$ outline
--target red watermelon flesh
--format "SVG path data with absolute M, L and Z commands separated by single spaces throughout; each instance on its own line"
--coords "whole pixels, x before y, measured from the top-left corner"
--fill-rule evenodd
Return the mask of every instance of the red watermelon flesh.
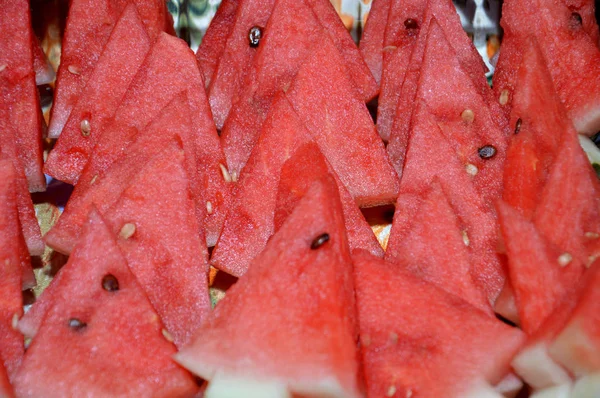
M 31 19 L 28 0 L 18 0 L 14 1 L 4 0 L 0 5 L 0 107 L 8 113 L 8 120 L 15 132 L 15 141 L 20 167 L 24 170 L 28 183 L 29 191 L 34 192 L 45 191 L 46 183 L 42 170 L 42 117 L 39 102 L 39 96 L 35 82 L 35 73 L 33 69 L 33 60 L 32 43 L 35 38 L 31 26 Z
M 494 213 L 487 203 L 483 201 L 473 184 L 472 178 L 464 164 L 460 163 L 455 153 L 435 122 L 424 104 L 418 104 L 413 119 L 413 125 L 400 188 L 402 193 L 413 193 L 419 195 L 428 190 L 434 179 L 438 178 L 450 203 L 455 210 L 465 239 L 469 244 L 473 276 L 476 281 L 485 292 L 490 302 L 494 302 L 504 284 L 504 271 L 496 250 L 497 244 L 497 224 Z
M 286 94 L 292 105 L 312 135 L 315 141 L 359 206 L 364 207 L 393 203 L 398 193 L 398 178 L 385 152 L 385 148 L 376 131 L 369 113 L 364 103 L 356 94 L 351 82 L 344 71 L 344 62 L 332 43 L 325 38 L 315 44 L 315 49 L 302 66 Z M 352 141 L 352 146 L 343 144 Z
M 201 69 L 206 87 L 210 85 L 214 72 L 223 53 L 230 33 L 235 20 L 236 12 L 239 0 L 223 0 L 220 4 L 207 29 L 198 48 L 196 55 Z
M 129 268 L 110 231 L 96 212 L 92 212 L 84 233 L 68 263 L 58 274 L 66 274 L 59 280 L 52 282 L 59 284 L 54 290 L 53 302 L 46 315 L 39 332 L 29 347 L 14 383 L 17 395 L 24 397 L 52 397 L 89 395 L 104 396 L 189 396 L 195 393 L 196 387 L 192 377 L 173 362 L 171 356 L 176 352 L 175 347 L 163 337 L 161 322 Z
M 209 313 L 211 308 L 208 292 L 208 254 L 203 236 L 199 234 L 195 204 L 191 195 L 189 178 L 185 170 L 184 152 L 177 142 L 171 142 L 164 150 L 150 160 L 124 191 L 118 200 L 105 215 L 119 237 L 118 242 L 131 269 L 178 347 L 187 344 L 202 321 Z
M 384 40 L 388 17 L 393 0 L 373 0 L 368 15 L 364 24 L 364 30 L 360 41 L 359 48 L 362 56 L 378 84 L 380 84 L 382 79 L 382 73 Z
M 18 210 L 19 214 L 20 225 L 28 250 L 31 255 L 41 255 L 44 251 L 44 244 L 42 240 L 41 233 L 31 196 L 28 189 L 27 179 L 19 161 L 15 141 L 15 132 L 9 124 L 8 113 L 0 107 L 0 158 L 10 160 L 14 167 L 15 180 L 12 183 L 15 190 Z M 31 267 L 27 267 L 24 279 L 26 287 L 30 287 L 35 283 L 35 279 L 32 274 Z
M 350 257 L 346 238 L 342 208 L 334 180 L 330 177 L 315 182 L 279 231 L 271 238 L 266 248 L 254 261 L 248 272 L 229 290 L 212 315 L 199 329 L 194 342 L 176 355 L 177 361 L 195 373 L 208 380 L 223 378 L 253 383 L 278 384 L 284 389 L 303 396 L 358 397 L 357 385 L 356 330 Z M 209 389 L 226 388 L 209 384 Z M 329 239 L 323 238 L 326 233 Z
M 510 278 L 505 279 L 505 285 L 497 298 L 494 304 L 494 312 L 502 317 L 518 326 L 520 325 L 520 321 L 515 297 L 514 293 L 514 289 L 510 282 Z
M 234 23 L 232 27 L 225 46 L 213 75 L 208 89 L 210 106 L 217 129 L 222 128 L 234 102 L 234 98 L 239 91 L 258 48 L 250 47 L 249 32 L 254 26 L 264 30 L 276 0 L 240 0 L 237 7 Z
M 360 71 L 363 63 L 353 42 L 347 43 L 345 39 L 351 40 L 339 18 L 327 0 L 313 3 L 290 0 L 277 0 L 269 19 L 243 88 L 240 92 L 239 100 L 235 103 L 223 128 L 221 135 L 230 172 L 234 175 L 239 175 L 247 160 L 258 138 L 262 124 L 277 92 L 287 89 L 303 63 L 318 42 L 325 36 L 330 37 L 339 52 L 344 58 L 349 71 Z M 363 73 L 348 73 L 356 86 L 365 87 L 360 82 L 370 80 L 363 77 L 369 73 L 365 65 Z M 329 12 L 333 12 L 334 22 L 328 19 Z M 340 23 L 343 31 L 339 34 Z
M 238 277 L 245 273 L 253 259 L 259 254 L 274 231 L 273 216 L 276 204 L 276 195 L 281 167 L 290 155 L 301 145 L 312 138 L 292 108 L 283 93 L 277 96 L 262 128 L 261 135 L 233 192 L 232 200 L 222 233 L 212 254 L 211 264 L 217 268 Z
M 525 339 L 523 333 L 516 328 L 511 328 L 483 311 L 390 263 L 376 258 L 363 251 L 354 251 L 356 296 L 361 336 L 361 349 L 368 396 L 379 397 L 387 396 L 452 397 L 482 396 L 510 372 L 510 361 Z
M 99 137 L 115 112 L 150 48 L 150 39 L 145 31 L 144 26 L 134 5 L 130 4 L 116 23 L 115 27 L 84 87 L 80 88 L 80 98 L 73 107 L 59 139 L 49 155 L 44 168 L 45 172 L 56 179 L 75 185 Z
M 600 34 L 595 12 L 596 10 L 596 5 L 594 0 L 562 0 L 572 13 L 578 13 L 582 20 L 582 28 L 590 37 L 594 43 L 600 44 Z M 573 17 L 576 18 L 575 14 Z
M 4 398 L 13 398 L 14 396 L 14 392 L 7 375 L 6 370 L 2 364 L 0 364 L 0 395 Z
M 57 138 L 68 120 L 71 110 L 76 104 L 89 78 L 92 73 L 118 19 L 128 4 L 134 3 L 145 26 L 146 31 L 152 42 L 163 30 L 173 33 L 172 20 L 163 0 L 75 0 L 70 2 L 68 17 L 62 42 L 61 63 L 58 69 L 55 94 L 48 132 L 49 138 Z
M 229 186 L 222 172 L 225 162 L 219 138 L 216 132 L 204 90 L 204 86 L 196 58 L 184 41 L 163 33 L 155 42 L 115 114 L 114 121 L 107 126 L 94 149 L 94 155 L 87 164 L 77 184 L 86 189 L 95 176 L 105 171 L 112 163 L 126 152 L 128 146 L 149 122 L 182 91 L 187 90 L 189 105 L 193 117 L 192 122 L 199 185 L 200 193 L 194 194 L 211 202 L 212 212 L 206 216 L 205 224 L 207 244 L 211 246 L 215 244 L 222 227 L 229 198 Z
M 375 235 L 346 188 L 343 185 L 315 143 L 311 141 L 301 147 L 284 163 L 279 180 L 279 187 L 277 193 L 277 203 L 275 208 L 274 219 L 275 233 L 281 227 L 292 212 L 297 204 L 310 188 L 314 181 L 329 175 L 334 177 L 338 187 L 343 210 L 349 249 L 362 248 L 379 257 L 383 257 L 384 252 Z
M 491 314 L 490 303 L 472 277 L 469 249 L 464 242 L 458 220 L 438 180 L 434 179 L 430 190 L 421 197 L 413 195 L 400 195 L 396 205 L 397 209 L 386 252 L 386 259 L 422 278 L 455 295 L 486 312 Z
M 510 281 L 514 291 L 522 329 L 529 335 L 533 334 L 560 303 L 565 295 L 575 287 L 584 270 L 583 264 L 579 261 L 573 261 L 565 265 L 561 251 L 546 242 L 532 223 L 524 218 L 514 209 L 500 201 L 498 208 L 500 224 L 508 256 Z
M 577 377 L 580 377 L 600 371 L 600 288 L 600 261 L 596 261 L 591 267 L 585 286 L 583 286 L 577 303 L 568 322 L 551 344 L 549 350 L 551 357 Z
M 118 199 L 121 194 L 150 159 L 161 151 L 170 142 L 177 137 L 183 142 L 183 146 L 186 153 L 186 167 L 189 175 L 193 175 L 196 168 L 195 155 L 191 131 L 191 115 L 186 94 L 182 93 L 173 99 L 169 105 L 159 112 L 157 118 L 144 128 L 135 141 L 127 147 L 127 153 L 113 163 L 106 169 L 98 173 L 92 183 L 87 186 L 76 186 L 65 208 L 58 221 L 50 231 L 45 235 L 44 239 L 47 245 L 64 254 L 69 254 L 77 242 L 90 210 L 93 205 L 102 213 L 109 209 Z M 207 207 L 203 204 L 197 207 L 199 211 Z M 199 223 L 204 220 L 199 216 Z M 200 211 L 203 216 L 205 211 Z
M 41 85 L 48 84 L 54 81 L 56 75 L 54 70 L 48 59 L 45 54 L 38 39 L 35 36 L 32 40 L 33 59 L 33 63 L 36 79 L 36 85 Z
M 12 378 L 21 362 L 24 350 L 23 336 L 19 333 L 13 325 L 23 313 L 22 292 L 22 278 L 24 269 L 23 265 L 26 264 L 31 275 L 31 266 L 26 252 L 19 222 L 17 208 L 17 199 L 15 194 L 14 185 L 16 174 L 11 162 L 3 159 L 0 163 L 0 221 L 0 268 L 2 277 L 0 279 L 0 334 L 2 338 L 0 342 L 0 363 L 1 367 L 6 369 L 8 375 Z

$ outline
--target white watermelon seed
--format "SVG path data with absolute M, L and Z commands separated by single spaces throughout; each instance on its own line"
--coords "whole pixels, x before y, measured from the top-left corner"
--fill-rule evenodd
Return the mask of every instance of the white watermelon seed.
M 384 47 L 382 51 L 387 52 L 391 52 L 396 50 L 397 48 L 397 46 L 390 45 L 385 47 Z
M 465 166 L 466 171 L 469 175 L 473 176 L 477 175 L 479 170 L 478 171 L 478 167 L 473 164 L 470 163 Z
M 10 259 L 6 259 L 5 261 L 5 265 L 8 266 L 10 266 L 11 262 L 11 261 Z
M 390 397 L 394 396 L 396 392 L 396 388 L 393 384 L 392 386 L 390 386 L 387 392 L 387 396 Z
M 92 178 L 90 182 L 90 185 L 93 185 L 96 181 L 98 177 L 98 174 L 95 174 Z
M 411 398 L 413 394 L 413 393 L 412 389 L 408 389 L 406 393 L 406 398 Z
M 4 71 L 7 67 L 7 65 L 5 64 L 1 65 L 0 66 L 0 72 Z
M 566 267 L 573 259 L 571 254 L 567 252 L 565 252 L 558 257 L 558 262 L 561 267 Z
M 162 334 L 165 339 L 170 342 L 172 342 L 174 341 L 173 337 L 167 330 L 163 328 L 162 330 Z
M 398 335 L 396 333 L 392 332 L 391 334 L 390 332 L 390 339 L 391 343 L 395 345 L 396 344 L 398 343 Z
M 469 247 L 470 245 L 470 240 L 468 234 L 466 230 L 464 230 L 461 232 L 463 241 L 465 245 L 465 246 Z
M 209 215 L 213 213 L 213 207 L 211 202 L 209 201 L 207 201 L 206 204 L 206 208 L 207 212 Z
M 136 230 L 136 228 L 135 224 L 131 223 L 127 223 L 125 224 L 124 224 L 120 231 L 119 236 L 123 239 L 127 240 L 133 236 Z
M 81 132 L 84 137 L 88 137 L 90 135 L 91 131 L 91 126 L 89 120 L 85 119 L 83 119 L 80 124 L 80 126 Z
M 584 236 L 588 239 L 596 239 L 600 238 L 600 234 L 599 234 L 595 232 L 585 232 Z
M 475 116 L 474 112 L 470 109 L 465 109 L 461 114 L 461 116 L 462 120 L 468 123 L 472 123 L 474 120 Z
M 586 268 L 590 268 L 593 263 L 599 258 L 600 258 L 600 254 L 595 254 L 588 257 L 588 261 L 585 265 Z
M 502 90 L 499 100 L 499 102 L 501 105 L 505 105 L 508 103 L 509 97 L 509 91 L 505 89 L 506 90 Z
M 79 67 L 75 65 L 69 65 L 68 68 L 67 68 L 70 73 L 76 75 L 80 75 L 81 72 Z
M 229 173 L 229 172 L 226 167 L 222 164 L 219 164 L 220 169 L 223 177 L 225 181 L 226 182 L 228 183 L 232 181 L 231 176 Z
M 361 342 L 364 347 L 368 347 L 371 343 L 371 339 L 369 335 L 365 335 L 361 336 Z
M 12 319 L 11 324 L 13 329 L 16 330 L 17 330 L 18 323 L 19 319 L 19 315 L 16 313 L 14 313 Z
M 231 174 L 231 178 L 232 182 L 237 182 L 239 177 L 237 171 L 233 171 Z

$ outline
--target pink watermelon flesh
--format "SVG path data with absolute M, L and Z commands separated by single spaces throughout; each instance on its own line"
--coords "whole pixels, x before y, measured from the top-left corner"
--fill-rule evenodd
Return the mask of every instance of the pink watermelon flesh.
M 386 252 L 386 260 L 390 261 L 420 277 L 457 296 L 491 315 L 490 304 L 480 288 L 473 279 L 469 251 L 464 242 L 459 222 L 438 180 L 434 179 L 431 189 L 422 196 L 400 194 L 396 205 L 397 209 Z
M 260 129 L 276 93 L 282 90 L 286 91 L 302 64 L 314 48 L 314 44 L 327 35 L 331 39 L 348 66 L 347 71 L 359 71 L 364 64 L 354 44 L 345 41 L 351 39 L 342 24 L 342 33 L 338 35 L 340 20 L 327 2 L 319 1 L 313 4 L 304 1 L 278 0 L 275 4 L 254 59 L 238 100 L 232 109 L 221 133 L 222 140 L 230 172 L 234 175 L 239 175 L 247 161 L 260 133 Z M 361 81 L 369 81 L 362 78 L 369 73 L 365 65 L 363 74 L 348 73 L 356 86 L 361 86 Z M 332 11 L 337 21 L 332 22 L 326 16 Z
M 22 168 L 27 178 L 29 191 L 34 192 L 45 191 L 46 183 L 42 170 L 43 161 L 42 154 L 42 118 L 35 78 L 35 73 L 33 69 L 33 58 L 32 43 L 35 38 L 31 26 L 31 19 L 28 0 L 18 0 L 16 1 L 4 1 L 0 9 L 0 76 L 0 108 L 7 112 L 9 121 L 15 132 L 15 141 L 20 168 Z
M 41 255 L 44 251 L 44 244 L 42 240 L 40 228 L 36 216 L 31 196 L 28 189 L 27 179 L 19 161 L 15 141 L 15 132 L 9 124 L 8 113 L 4 109 L 0 108 L 0 143 L 0 158 L 10 160 L 14 167 L 15 181 L 14 179 L 13 186 L 15 190 L 20 223 L 25 241 L 30 254 L 33 255 Z M 31 271 L 31 267 L 27 267 L 24 279 L 27 288 L 35 284 L 35 279 Z
M 91 75 L 119 17 L 128 4 L 134 3 L 144 24 L 147 33 L 152 42 L 163 30 L 173 33 L 172 21 L 163 0 L 75 0 L 70 2 L 67 22 L 62 42 L 61 63 L 58 69 L 55 94 L 48 132 L 49 138 L 57 138 L 68 120 L 71 111 L 78 101 L 82 91 Z
M 0 163 L 0 227 L 0 266 L 2 271 L 0 281 L 0 334 L 2 338 L 0 342 L 0 364 L 12 378 L 21 362 L 24 351 L 24 343 L 22 335 L 13 327 L 15 320 L 22 316 L 23 312 L 22 294 L 21 290 L 23 271 L 26 263 L 31 274 L 31 269 L 20 227 L 17 208 L 17 200 L 14 188 L 14 182 L 17 178 L 15 170 L 11 162 L 3 159 Z
M 522 329 L 528 334 L 533 334 L 556 308 L 566 294 L 573 289 L 576 285 L 584 270 L 583 264 L 579 261 L 574 261 L 566 265 L 561 265 L 561 251 L 546 242 L 532 223 L 524 218 L 514 209 L 500 201 L 498 208 L 501 229 L 507 251 L 509 263 L 509 274 L 515 297 Z
M 220 4 L 207 29 L 198 48 L 196 55 L 201 69 L 206 87 L 209 86 L 220 59 L 225 49 L 228 38 L 234 23 L 239 0 L 223 0 Z
M 360 41 L 359 48 L 362 56 L 379 86 L 381 84 L 382 76 L 383 53 L 385 32 L 391 5 L 394 0 L 373 0 L 368 15 L 364 24 L 364 30 Z
M 14 392 L 3 364 L 0 364 L 0 396 L 7 398 L 13 398 L 14 396 Z
M 274 217 L 275 233 L 292 213 L 297 204 L 310 188 L 314 181 L 329 175 L 334 177 L 338 186 L 343 210 L 349 249 L 362 248 L 379 257 L 384 257 L 384 252 L 372 230 L 349 193 L 343 185 L 315 143 L 311 141 L 299 148 L 284 164 L 281 170 Z
M 341 397 L 358 397 L 357 387 L 356 334 L 351 264 L 345 232 L 342 208 L 335 182 L 331 177 L 315 182 L 279 231 L 271 238 L 266 248 L 254 261 L 248 272 L 229 290 L 212 315 L 198 330 L 195 341 L 176 355 L 176 360 L 191 371 L 210 381 L 217 374 L 253 380 L 280 380 L 290 391 L 302 395 Z
M 511 98 L 516 86 L 516 70 L 523 53 L 523 42 L 530 37 L 537 39 L 548 65 L 554 83 L 561 99 L 565 105 L 577 131 L 581 133 L 591 135 L 600 130 L 600 50 L 597 44 L 576 20 L 568 6 L 562 1 L 540 2 L 516 1 L 504 4 L 502 23 L 507 41 L 503 45 L 500 58 L 498 62 L 494 85 L 497 96 L 504 94 L 509 99 L 503 107 L 508 114 L 511 104 Z M 544 12 L 537 12 L 542 8 Z
M 549 350 L 551 357 L 577 377 L 595 373 L 600 370 L 600 288 L 600 261 L 596 261 L 591 267 L 590 273 L 587 277 L 587 281 L 579 296 L 578 302 L 572 313 L 571 317 L 562 330 L 556 337 L 550 346 Z
M 222 233 L 212 254 L 211 264 L 217 268 L 238 277 L 245 273 L 253 259 L 259 254 L 274 231 L 273 216 L 276 204 L 276 195 L 281 167 L 291 154 L 301 145 L 311 139 L 310 135 L 282 92 L 277 96 L 262 128 L 261 135 L 233 192 L 232 200 Z
M 127 153 L 112 164 L 105 170 L 99 173 L 91 185 L 85 186 L 77 185 L 72 193 L 64 211 L 55 226 L 43 237 L 47 244 L 55 250 L 68 255 L 75 245 L 80 235 L 90 210 L 93 205 L 102 213 L 109 209 L 118 199 L 121 194 L 150 159 L 164 149 L 167 144 L 177 137 L 182 141 L 186 155 L 186 166 L 188 174 L 193 176 L 196 168 L 195 155 L 191 125 L 191 113 L 187 104 L 188 100 L 184 92 L 173 99 L 169 105 L 159 112 L 157 118 L 144 128 L 135 141 L 127 147 Z M 202 215 L 197 219 L 202 223 L 206 206 L 202 203 L 197 209 Z
M 80 89 L 79 100 L 74 104 L 60 137 L 46 160 L 44 171 L 56 179 L 75 185 L 98 139 L 115 112 L 150 48 L 150 39 L 145 31 L 144 26 L 134 5 L 129 4 L 119 19 L 105 46 L 102 54 L 96 62 L 96 66 L 89 76 L 86 85 Z
M 344 72 L 344 62 L 329 40 L 324 39 L 317 43 L 313 52 L 303 65 L 286 94 L 292 105 L 330 163 L 359 206 L 364 207 L 393 203 L 398 193 L 398 178 L 385 152 L 385 148 L 376 131 L 366 106 L 356 94 L 352 84 Z M 343 145 L 347 142 L 352 142 L 352 145 Z
M 516 328 L 511 328 L 477 308 L 392 264 L 376 258 L 363 251 L 354 251 L 356 296 L 361 336 L 361 350 L 368 396 L 383 397 L 395 392 L 395 396 L 446 397 L 478 396 L 477 389 L 488 384 L 493 385 L 503 379 L 510 371 L 510 361 L 524 340 L 524 334 Z M 468 350 L 463 346 L 468 341 Z
M 150 161 L 123 192 L 118 200 L 106 214 L 106 218 L 113 227 L 114 234 L 119 234 L 118 242 L 131 269 L 178 347 L 187 344 L 202 321 L 211 310 L 208 292 L 208 255 L 204 239 L 199 233 L 195 205 L 189 190 L 189 178 L 185 170 L 184 153 L 178 143 L 172 142 Z M 133 236 L 124 235 L 123 229 L 132 226 Z
M 175 347 L 164 338 L 162 333 L 163 327 L 158 317 L 129 268 L 110 231 L 96 212 L 92 212 L 84 233 L 68 263 L 60 272 L 65 275 L 53 283 L 59 284 L 54 290 L 53 301 L 46 314 L 38 334 L 29 347 L 14 382 L 17 396 L 30 397 L 79 396 L 86 395 L 109 396 L 186 396 L 194 394 L 196 387 L 192 377 L 173 362 L 170 356 L 176 352 Z
M 474 186 L 471 176 L 460 162 L 451 146 L 443 135 L 424 104 L 418 104 L 413 117 L 413 124 L 400 188 L 401 192 L 422 195 L 431 185 L 434 179 L 438 178 L 450 203 L 455 210 L 461 227 L 469 244 L 473 277 L 486 294 L 490 302 L 493 303 L 504 285 L 505 273 L 496 250 L 497 234 L 497 224 L 493 210 L 482 199 Z
M 212 211 L 205 219 L 206 238 L 208 246 L 213 246 L 220 234 L 229 198 L 229 186 L 222 173 L 225 161 L 220 142 L 213 123 L 204 90 L 204 84 L 194 55 L 184 41 L 162 33 L 154 44 L 115 114 L 114 121 L 106 127 L 96 145 L 93 156 L 86 166 L 77 184 L 86 189 L 97 174 L 101 174 L 117 159 L 127 152 L 127 147 L 158 113 L 183 91 L 187 90 L 190 110 L 193 116 L 192 123 L 199 184 L 194 187 L 201 191 L 193 193 L 198 198 L 202 197 L 211 203 Z
M 56 76 L 55 72 L 44 52 L 39 41 L 36 37 L 33 37 L 32 42 L 33 59 L 33 63 L 35 74 L 36 85 L 41 85 L 48 84 L 53 82 Z

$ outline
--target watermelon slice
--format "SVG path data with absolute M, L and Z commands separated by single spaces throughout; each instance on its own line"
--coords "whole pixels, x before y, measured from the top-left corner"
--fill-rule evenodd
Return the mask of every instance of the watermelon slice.
M 0 147 L 0 158 L 10 160 L 14 167 L 15 180 L 12 183 L 15 190 L 20 223 L 27 247 L 31 255 L 39 255 L 43 254 L 45 246 L 42 240 L 40 228 L 36 216 L 35 211 L 28 188 L 27 179 L 19 161 L 16 146 L 15 130 L 9 124 L 9 118 L 8 113 L 4 109 L 0 108 L 0 139 L 2 143 Z M 31 271 L 31 267 L 28 267 L 27 274 L 24 279 L 28 288 L 35 284 L 35 280 Z
M 258 138 L 261 126 L 265 119 L 276 93 L 282 90 L 287 90 L 302 64 L 314 48 L 314 44 L 328 36 L 344 58 L 349 76 L 357 86 L 369 74 L 354 44 L 345 40 L 350 38 L 337 15 L 328 2 L 318 1 L 309 5 L 307 1 L 277 0 L 265 29 L 244 86 L 240 91 L 239 100 L 235 103 L 223 128 L 221 135 L 229 169 L 232 175 L 237 176 L 245 165 Z M 332 11 L 336 20 L 332 21 L 327 17 Z M 362 65 L 365 70 L 363 74 L 349 72 L 361 70 Z M 339 29 L 341 24 L 342 33 L 338 35 Z
M 497 225 L 494 212 L 481 198 L 472 181 L 474 170 L 459 161 L 455 152 L 441 132 L 437 124 L 423 103 L 418 103 L 413 118 L 413 124 L 400 187 L 400 192 L 421 195 L 430 188 L 433 181 L 437 176 L 452 207 L 456 212 L 465 243 L 469 248 L 473 277 L 486 294 L 490 302 L 493 303 L 504 285 L 505 274 L 502 264 L 496 251 L 497 244 Z
M 342 205 L 350 250 L 357 248 L 362 248 L 379 257 L 383 257 L 384 252 L 372 230 L 349 193 L 343 185 L 315 143 L 309 142 L 298 149 L 284 164 L 281 170 L 274 217 L 275 233 L 292 213 L 297 204 L 310 188 L 313 182 L 331 174 L 336 180 Z
M 21 288 L 24 271 L 24 265 L 26 265 L 30 276 L 33 276 L 20 228 L 17 209 L 17 200 L 14 188 L 15 184 L 16 173 L 11 162 L 3 159 L 0 163 L 0 211 L 0 266 L 2 278 L 0 278 L 0 334 L 2 338 L 0 342 L 0 363 L 8 374 L 12 378 L 21 362 L 24 350 L 23 336 L 15 329 L 16 322 L 23 313 L 23 308 Z
M 376 131 L 369 113 L 364 103 L 356 94 L 351 82 L 344 72 L 343 60 L 331 42 L 325 38 L 315 44 L 315 49 L 300 69 L 295 79 L 286 94 L 292 105 L 330 163 L 359 206 L 364 207 L 393 203 L 398 193 L 398 178 L 385 152 L 385 148 Z M 352 145 L 341 145 L 340 142 L 352 142 Z
M 544 55 L 557 90 L 578 132 L 590 135 L 595 134 L 600 128 L 600 50 L 597 44 L 584 29 L 578 18 L 563 1 L 542 2 L 523 0 L 504 3 L 502 25 L 507 40 L 503 44 L 494 79 L 494 88 L 501 104 L 508 115 L 511 104 L 512 96 L 516 87 L 516 69 L 523 54 L 524 42 L 529 37 L 536 38 Z
M 128 146 L 135 138 L 175 96 L 186 90 L 192 115 L 193 139 L 196 151 L 197 172 L 200 192 L 194 192 L 195 197 L 204 197 L 207 202 L 203 207 L 210 208 L 205 219 L 206 239 L 209 246 L 214 246 L 221 230 L 229 198 L 229 174 L 225 173 L 225 161 L 220 142 L 213 123 L 205 93 L 203 89 L 204 85 L 196 58 L 184 41 L 163 33 L 155 42 L 115 114 L 114 121 L 106 128 L 94 149 L 94 155 L 87 164 L 78 182 L 78 186 L 86 190 L 97 174 L 101 174 L 117 159 L 127 152 Z
M 0 107 L 6 111 L 10 122 L 15 132 L 15 141 L 19 160 L 27 178 L 29 190 L 33 192 L 45 191 L 46 183 L 42 170 L 42 119 L 41 112 L 33 67 L 33 60 L 32 43 L 35 38 L 31 26 L 31 19 L 28 0 L 3 0 L 0 7 Z
M 560 250 L 547 243 L 540 235 L 534 225 L 509 206 L 500 201 L 498 208 L 501 228 L 508 256 L 510 281 L 514 291 L 522 329 L 528 334 L 533 334 L 560 303 L 565 295 L 575 287 L 584 270 L 583 264 L 579 261 L 573 261 L 566 263 L 568 258 L 562 254 Z
M 59 139 L 49 155 L 44 168 L 45 172 L 56 179 L 75 185 L 98 139 L 120 103 L 150 47 L 150 40 L 134 4 L 129 4 L 117 22 L 114 29 L 84 87 L 80 88 L 80 98 L 73 106 Z
M 208 255 L 203 236 L 199 234 L 195 205 L 189 190 L 189 179 L 184 166 L 184 154 L 179 144 L 173 141 L 150 161 L 123 192 L 118 201 L 106 214 L 106 219 L 112 224 L 114 233 L 119 235 L 118 242 L 133 273 L 138 280 L 176 345 L 180 347 L 189 342 L 194 332 L 211 310 L 208 292 Z
M 55 72 L 53 68 L 45 54 L 38 39 L 34 36 L 32 45 L 33 55 L 33 63 L 36 79 L 36 85 L 41 86 L 39 85 L 49 84 L 53 82 L 56 76 Z
M 56 88 L 48 132 L 49 138 L 57 138 L 68 120 L 71 111 L 78 101 L 81 93 L 97 63 L 119 17 L 130 2 L 135 5 L 145 26 L 146 31 L 152 42 L 163 30 L 174 33 L 170 15 L 163 0 L 75 0 L 70 2 L 67 22 L 62 43 L 61 61 L 57 74 Z
M 118 159 L 104 171 L 98 174 L 92 184 L 86 187 L 80 185 L 76 186 L 65 208 L 58 221 L 50 231 L 45 235 L 44 239 L 49 246 L 62 253 L 69 254 L 75 245 L 79 237 L 90 210 L 93 205 L 102 213 L 108 210 L 118 199 L 121 194 L 150 159 L 164 149 L 167 144 L 177 137 L 182 141 L 186 155 L 186 167 L 189 175 L 193 175 L 196 169 L 195 154 L 191 125 L 191 116 L 187 96 L 183 92 L 172 100 L 169 105 L 159 112 L 157 118 L 143 129 L 143 133 L 138 135 L 137 140 L 128 147 L 126 155 Z M 200 214 L 199 222 L 203 221 L 206 206 L 197 206 Z
M 14 382 L 17 395 L 22 397 L 94 395 L 99 396 L 190 396 L 197 390 L 193 378 L 172 361 L 171 356 L 176 351 L 174 346 L 164 338 L 162 324 L 129 268 L 110 231 L 96 212 L 92 212 L 81 240 L 66 266 L 58 274 L 65 274 L 60 280 L 52 283 L 60 283 L 54 290 L 53 301 L 38 334 L 29 347 Z
M 356 295 L 361 337 L 361 349 L 368 396 L 379 397 L 387 396 L 406 397 L 471 397 L 494 396 L 492 386 L 502 380 L 510 372 L 510 361 L 525 339 L 523 333 L 516 328 L 511 328 L 477 308 L 392 264 L 378 259 L 363 251 L 354 251 Z M 468 350 L 463 346 L 468 341 Z
M 384 41 L 387 21 L 390 10 L 391 4 L 394 4 L 393 0 L 373 0 L 368 14 L 362 19 L 367 19 L 364 23 L 364 30 L 360 41 L 359 48 L 362 56 L 379 86 L 382 81 L 382 70 Z
M 411 194 L 400 194 L 396 206 L 397 210 L 394 217 L 394 221 L 390 234 L 386 254 L 386 260 L 390 261 L 420 277 L 461 298 L 473 305 L 491 314 L 490 304 L 478 285 L 474 282 L 471 272 L 471 265 L 468 248 L 465 244 L 459 222 L 438 180 L 434 179 L 430 190 L 421 197 Z
M 345 235 L 342 208 L 334 180 L 330 176 L 314 184 L 248 271 L 227 293 L 207 322 L 200 327 L 193 343 L 176 354 L 176 360 L 191 371 L 210 381 L 207 396 L 286 396 L 286 390 L 304 396 L 357 397 L 357 369 L 351 260 Z M 238 395 L 233 393 L 237 387 Z

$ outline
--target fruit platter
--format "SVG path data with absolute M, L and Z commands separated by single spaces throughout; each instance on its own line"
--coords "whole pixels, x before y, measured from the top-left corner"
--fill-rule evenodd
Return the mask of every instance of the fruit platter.
M 600 38 L 595 1 L 585 0 L 342 0 L 0 0 L 0 397 L 385 398 L 600 398 Z

